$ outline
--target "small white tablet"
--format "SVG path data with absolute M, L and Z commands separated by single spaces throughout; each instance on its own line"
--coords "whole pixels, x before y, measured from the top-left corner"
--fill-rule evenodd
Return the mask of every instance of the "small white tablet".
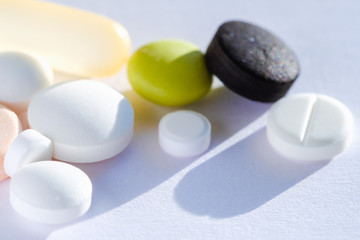
M 313 94 L 309 93 L 296 95 L 284 98 L 275 103 L 268 112 L 267 135 L 270 143 L 275 149 L 286 157 L 307 161 L 312 161 L 330 159 L 346 150 L 351 141 L 353 129 L 353 118 L 351 113 L 347 107 L 336 99 L 323 95 Z
M 190 157 L 198 155 L 202 153 L 208 149 L 211 139 L 211 125 L 208 119 L 203 115 L 193 111 L 182 110 L 173 112 L 166 115 L 162 118 L 159 124 L 159 144 L 164 151 L 172 155 L 179 157 Z
M 51 140 L 46 137 L 38 132 L 32 129 L 28 129 L 20 133 L 13 141 L 9 147 L 5 155 L 4 163 L 4 167 L 5 171 L 8 176 L 12 177 L 14 173 L 29 164 L 37 161 L 48 160 L 52 160 L 53 150 L 53 146 Z

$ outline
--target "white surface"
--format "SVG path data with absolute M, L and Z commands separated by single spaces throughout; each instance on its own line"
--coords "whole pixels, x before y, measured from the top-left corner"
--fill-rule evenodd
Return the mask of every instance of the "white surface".
M 296 163 L 288 161 L 273 150 L 267 141 L 264 127 L 266 119 L 264 115 L 271 105 L 250 101 L 236 95 L 221 87 L 213 91 L 204 99 L 185 108 L 203 113 L 212 124 L 212 143 L 208 151 L 202 156 L 190 159 L 175 159 L 163 153 L 156 140 L 158 122 L 164 114 L 179 109 L 160 107 L 147 102 L 130 90 L 123 90 L 135 109 L 134 138 L 127 149 L 112 159 L 98 163 L 77 165 L 87 173 L 93 182 L 93 201 L 90 210 L 76 222 L 59 226 L 46 226 L 29 221 L 17 215 L 8 203 L 8 181 L 0 183 L 0 235 L 2 239 L 49 239 L 53 240 L 136 239 L 158 240 L 179 239 L 287 239 L 314 239 L 319 240 L 360 239 L 360 202 L 360 146 L 359 129 L 360 111 L 359 82 L 360 30 L 359 0 L 332 1 L 324 0 L 314 1 L 308 0 L 298 1 L 272 0 L 172 1 L 159 0 L 155 1 L 124 1 L 56 0 L 63 3 L 104 14 L 122 23 L 128 29 L 133 42 L 133 50 L 152 40 L 177 37 L 193 42 L 205 50 L 218 26 L 225 20 L 240 19 L 256 23 L 279 35 L 298 55 L 302 69 L 301 75 L 288 94 L 306 92 L 322 93 L 336 98 L 348 106 L 354 117 L 355 126 L 353 141 L 348 151 L 328 163 Z M 129 89 L 125 75 L 115 76 L 107 81 L 123 89 Z M 220 86 L 217 80 L 214 86 Z
M 351 113 L 348 108 L 336 99 L 323 95 L 307 93 L 285 97 L 274 104 L 269 111 L 267 121 L 267 136 L 271 145 L 278 151 L 285 156 L 289 158 L 308 161 L 328 160 L 345 151 L 351 142 L 353 131 L 353 118 Z
M 34 162 L 52 159 L 53 151 L 53 145 L 50 139 L 46 137 L 38 132 L 32 129 L 27 129 L 19 134 L 12 142 L 7 151 L 5 155 L 4 162 L 4 167 L 5 171 L 8 176 L 12 177 L 14 173 L 29 164 Z
M 69 162 L 86 163 L 100 161 L 113 157 L 122 151 L 129 143 L 133 134 L 134 111 L 126 97 L 111 87 L 103 83 L 97 81 L 87 80 L 78 80 L 69 82 L 61 83 L 48 88 L 37 95 L 31 100 L 28 110 L 28 119 L 30 127 L 52 140 L 54 147 L 54 158 Z
M 92 192 L 92 185 L 90 180 L 86 174 L 79 169 L 71 165 L 65 163 L 53 161 L 43 161 L 32 163 L 18 171 L 15 174 L 11 179 L 10 186 L 10 202 L 14 209 L 21 215 L 32 220 L 42 223 L 51 224 L 56 224 L 68 222 L 73 220 L 84 214 L 89 208 L 91 204 Z
M 39 57 L 30 55 L 20 52 L 0 52 L 0 102 L 1 102 L 9 107 L 22 110 L 26 109 L 28 103 L 34 95 L 44 88 L 50 85 L 53 81 L 53 72 L 49 64 Z
M 159 144 L 165 152 L 178 157 L 192 157 L 200 154 L 207 150 L 210 144 L 211 138 L 211 125 L 207 118 L 203 115 L 193 111 L 179 110 L 165 115 L 160 121 L 159 126 Z

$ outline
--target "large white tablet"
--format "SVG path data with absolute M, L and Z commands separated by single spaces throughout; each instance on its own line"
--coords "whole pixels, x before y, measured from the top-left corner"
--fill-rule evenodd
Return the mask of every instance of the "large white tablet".
M 77 80 L 56 85 L 44 90 L 33 98 L 29 105 L 28 112 L 28 118 L 30 127 L 52 140 L 54 147 L 54 158 L 64 161 L 82 163 L 99 161 L 113 157 L 122 151 L 129 143 L 133 134 L 133 129 L 134 113 L 131 105 L 127 99 L 120 93 L 111 87 L 103 83 L 90 80 Z

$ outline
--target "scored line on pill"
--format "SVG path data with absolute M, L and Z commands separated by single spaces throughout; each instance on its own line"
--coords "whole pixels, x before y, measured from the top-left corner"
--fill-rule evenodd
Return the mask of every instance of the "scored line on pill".
M 313 96 L 310 102 L 309 106 L 307 110 L 305 119 L 301 134 L 301 136 L 300 140 L 301 144 L 304 144 L 306 136 L 308 135 L 310 126 L 312 121 L 312 117 L 314 114 L 316 105 L 318 98 L 317 96 Z

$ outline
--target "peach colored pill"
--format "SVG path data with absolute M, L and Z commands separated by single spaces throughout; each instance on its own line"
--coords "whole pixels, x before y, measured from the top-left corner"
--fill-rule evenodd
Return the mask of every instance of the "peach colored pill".
M 22 129 L 20 121 L 15 113 L 13 112 L 9 109 L 2 105 L 0 105 L 0 182 L 8 177 L 5 172 L 4 167 L 4 157 L 7 150 L 11 143 L 21 131 Z

